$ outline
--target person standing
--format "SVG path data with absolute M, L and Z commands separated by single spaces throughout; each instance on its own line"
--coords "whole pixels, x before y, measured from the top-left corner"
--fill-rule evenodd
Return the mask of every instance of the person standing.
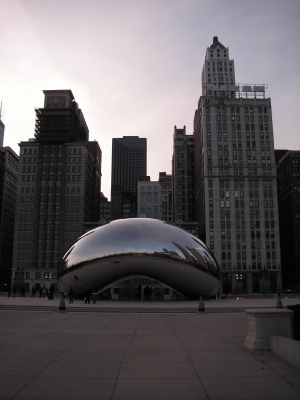
M 149 292 L 149 300 L 152 300 L 153 293 L 153 289 L 154 288 L 150 287 Z
M 147 300 L 149 299 L 149 291 L 150 289 L 148 285 L 144 288 L 144 299 Z
M 55 288 L 54 287 L 53 282 L 50 286 L 49 291 L 49 300 L 53 300 L 53 296 Z
M 43 290 L 42 285 L 39 290 L 39 297 L 42 298 L 43 292 Z
M 16 287 L 17 286 L 13 285 L 13 297 L 15 297 L 16 293 Z
M 141 300 L 141 296 L 142 286 L 140 283 L 137 290 L 138 292 L 138 300 Z
M 74 290 L 71 285 L 68 293 L 69 300 L 69 304 L 72 304 L 73 302 Z
M 90 304 L 91 292 L 90 288 L 89 287 L 88 285 L 86 290 L 85 297 L 85 304 Z
M 96 290 L 93 290 L 92 295 L 93 304 L 96 304 L 97 294 Z
M 32 288 L 32 296 L 30 296 L 34 298 L 36 293 L 36 291 L 34 285 Z
M 20 297 L 25 297 L 25 288 L 23 285 L 20 289 Z

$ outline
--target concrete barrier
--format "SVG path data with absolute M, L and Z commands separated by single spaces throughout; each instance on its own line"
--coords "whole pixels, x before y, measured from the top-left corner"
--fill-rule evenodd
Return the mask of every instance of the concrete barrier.
M 273 309 L 246 309 L 245 311 L 248 317 L 248 334 L 243 345 L 250 350 L 270 350 L 270 336 L 274 335 L 292 338 L 292 323 L 293 311 L 275 308 Z
M 272 352 L 276 354 L 290 362 L 300 368 L 300 342 L 289 338 L 279 336 L 275 336 L 271 335 L 270 338 L 270 348 Z

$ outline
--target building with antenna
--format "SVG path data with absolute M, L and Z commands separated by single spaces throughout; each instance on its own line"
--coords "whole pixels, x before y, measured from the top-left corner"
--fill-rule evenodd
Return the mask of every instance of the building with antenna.
M 235 79 L 234 61 L 229 58 L 229 50 L 219 42 L 218 37 L 213 37 L 213 43 L 206 51 L 202 76 L 202 94 L 199 100 L 194 119 L 197 217 L 199 224 L 199 236 L 213 252 L 221 267 L 221 285 L 225 293 L 265 293 L 281 291 L 281 271 L 279 225 L 273 127 L 272 118 L 271 99 L 264 96 L 267 85 L 257 84 L 236 84 Z

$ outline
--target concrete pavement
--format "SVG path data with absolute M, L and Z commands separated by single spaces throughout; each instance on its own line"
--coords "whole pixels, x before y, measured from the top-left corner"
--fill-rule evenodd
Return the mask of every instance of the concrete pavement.
M 155 313 L 143 313 L 143 302 L 132 302 L 141 308 L 139 313 L 126 312 L 126 302 L 100 302 L 86 307 L 97 307 L 108 310 L 123 304 L 124 312 L 75 312 L 59 313 L 50 310 L 38 312 L 0 309 L 0 399 L 38 400 L 77 399 L 142 400 L 193 399 L 228 400 L 257 399 L 300 399 L 300 369 L 294 366 L 271 352 L 253 352 L 246 349 L 243 345 L 247 332 L 247 318 L 244 312 L 227 312 L 202 314 L 173 312 L 171 308 L 178 307 L 180 302 L 152 302 L 153 309 L 163 303 L 163 309 L 169 307 L 169 312 Z M 44 299 L 18 298 L 0 298 L 0 304 L 15 301 L 29 304 L 43 302 L 48 304 L 53 302 Z M 221 301 L 205 302 L 207 308 L 218 305 Z M 261 307 L 268 307 L 269 300 L 260 300 Z M 290 299 L 292 304 L 300 303 L 295 299 Z M 197 306 L 197 302 L 187 302 L 192 306 Z M 255 306 L 247 303 L 246 308 Z M 73 306 L 66 304 L 68 310 Z M 129 310 L 135 305 L 130 304 Z
M 74 303 L 70 305 L 67 297 L 65 303 L 68 311 L 85 311 L 112 312 L 168 312 L 170 309 L 173 312 L 194 312 L 198 309 L 199 301 L 136 301 L 130 300 L 126 301 L 112 300 L 98 300 L 95 305 L 91 300 L 91 304 L 85 304 L 83 299 L 74 299 Z M 205 300 L 204 302 L 207 312 L 231 312 L 242 311 L 248 308 L 261 308 L 276 307 L 277 302 L 277 298 L 259 299 L 260 298 L 246 299 L 240 296 L 235 299 Z M 0 309 L 24 309 L 45 310 L 54 311 L 58 309 L 60 300 L 57 296 L 52 301 L 45 298 L 33 297 L 9 297 L 5 296 L 0 296 Z M 283 296 L 282 299 L 283 306 L 298 304 L 300 303 L 300 298 L 288 298 Z

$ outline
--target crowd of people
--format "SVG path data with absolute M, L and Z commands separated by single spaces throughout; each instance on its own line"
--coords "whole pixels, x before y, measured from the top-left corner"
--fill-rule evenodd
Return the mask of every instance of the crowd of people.
M 52 283 L 49 288 L 44 285 L 42 286 L 37 290 L 34 285 L 31 290 L 31 297 L 35 298 L 37 294 L 38 296 L 39 294 L 39 298 L 48 298 L 48 300 L 53 300 L 55 289 L 55 287 Z M 25 289 L 24 285 L 22 285 L 19 289 L 20 298 L 21 297 L 25 297 L 26 290 Z M 13 284 L 12 293 L 13 297 L 17 297 L 17 287 Z M 11 293 L 10 289 L 8 292 L 8 297 L 10 297 Z

